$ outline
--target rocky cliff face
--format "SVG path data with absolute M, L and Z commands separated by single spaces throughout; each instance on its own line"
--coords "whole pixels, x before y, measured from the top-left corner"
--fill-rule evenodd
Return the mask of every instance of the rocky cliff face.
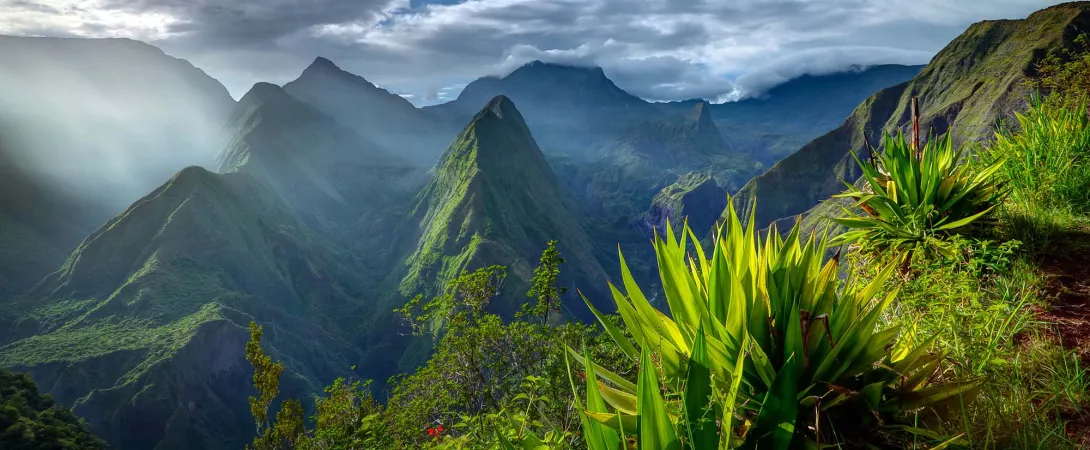
M 663 189 L 654 197 L 650 209 L 643 217 L 643 224 L 648 233 L 656 232 L 663 234 L 668 223 L 673 226 L 675 232 L 680 231 L 682 223 L 687 222 L 689 227 L 699 236 L 703 236 L 711 230 L 722 211 L 726 206 L 727 192 L 717 184 L 709 174 L 692 172 L 682 176 L 673 184 Z

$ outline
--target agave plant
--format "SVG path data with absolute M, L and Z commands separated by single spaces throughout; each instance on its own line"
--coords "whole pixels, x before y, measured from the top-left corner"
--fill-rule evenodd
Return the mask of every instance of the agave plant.
M 955 149 L 949 133 L 938 139 L 931 139 L 918 149 L 908 143 L 902 132 L 894 136 L 887 133 L 883 143 L 884 153 L 869 148 L 871 157 L 865 162 L 852 153 L 863 173 L 863 188 L 845 182 L 849 190 L 833 198 L 850 198 L 865 214 L 856 216 L 850 208 L 842 207 L 848 216 L 831 220 L 850 229 L 836 239 L 838 243 L 862 242 L 876 250 L 913 250 L 919 248 L 932 249 L 949 256 L 951 249 L 941 241 L 942 235 L 958 232 L 988 214 L 999 202 L 1003 194 L 1002 183 L 994 176 L 1004 165 L 1006 159 L 997 159 L 982 167 L 962 163 L 963 149 Z
M 895 298 L 896 292 L 875 298 L 893 271 L 892 266 L 866 284 L 841 281 L 838 277 L 839 257 L 826 260 L 827 239 L 801 236 L 798 223 L 785 238 L 774 228 L 760 241 L 751 219 L 745 228 L 732 206 L 719 230 L 709 259 L 687 225 L 679 240 L 667 226 L 665 240 L 656 235 L 654 245 L 669 316 L 654 308 L 634 280 L 621 253 L 623 292 L 610 284 L 615 303 L 632 340 L 586 302 L 621 349 L 641 366 L 637 384 L 622 378 L 570 348 L 567 353 L 584 367 L 587 396 L 583 409 L 585 434 L 590 450 L 612 450 L 629 435 L 635 437 L 641 448 L 708 449 L 746 447 L 777 449 L 832 442 L 835 436 L 865 433 L 927 407 L 942 412 L 944 400 L 960 401 L 974 393 L 979 381 L 931 385 L 943 355 L 931 354 L 929 341 L 914 347 L 898 340 L 898 328 L 879 329 L 879 317 Z

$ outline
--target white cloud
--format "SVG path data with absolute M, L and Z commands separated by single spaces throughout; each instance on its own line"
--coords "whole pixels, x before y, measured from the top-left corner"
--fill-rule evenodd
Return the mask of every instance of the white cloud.
M 0 7 L 4 12 L 0 17 L 0 27 L 6 34 L 38 36 L 71 36 L 127 38 L 150 41 L 168 39 L 176 34 L 171 32 L 171 28 L 182 24 L 183 20 L 169 14 L 151 11 L 121 11 L 108 9 L 104 1 L 98 0 L 59 0 L 43 1 L 21 0 L 0 0 Z
M 736 82 L 740 93 L 747 96 L 758 95 L 782 83 L 806 74 L 821 75 L 844 71 L 846 67 L 845 62 L 860 66 L 867 66 L 881 64 L 898 64 L 911 65 L 926 62 L 932 56 L 931 52 L 884 47 L 856 46 L 844 46 L 842 47 L 823 47 L 808 49 L 792 53 L 778 59 L 752 67 L 739 77 Z

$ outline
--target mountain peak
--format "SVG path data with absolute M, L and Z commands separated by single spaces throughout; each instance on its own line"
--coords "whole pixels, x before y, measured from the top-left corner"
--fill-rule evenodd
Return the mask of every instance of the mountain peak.
M 331 78 L 343 80 L 353 84 L 361 85 L 372 90 L 381 90 L 376 86 L 364 78 L 341 68 L 327 58 L 319 56 L 303 71 L 297 79 L 285 85 L 285 89 L 294 84 L 298 84 L 302 80 L 310 80 L 314 82 L 322 83 Z
M 316 68 L 328 69 L 341 70 L 337 65 L 330 60 L 322 56 L 318 56 L 308 67 L 308 69 L 313 68 L 318 69 Z
M 686 115 L 686 123 L 700 128 L 707 127 L 716 127 L 711 116 L 711 105 L 705 101 L 699 101 Z
M 440 165 L 447 161 L 468 158 L 477 160 L 477 164 L 488 166 L 504 164 L 513 159 L 529 158 L 521 162 L 527 164 L 545 164 L 544 159 L 522 115 L 509 98 L 499 94 L 486 104 L 475 116 L 441 160 Z M 467 145 L 458 145 L 460 141 Z
M 508 77 L 518 74 L 531 73 L 559 73 L 578 74 L 605 78 L 604 70 L 598 66 L 579 65 L 547 62 L 536 60 L 520 67 L 511 73 Z
M 500 119 L 516 119 L 521 122 L 523 119 L 513 102 L 505 95 L 498 95 L 491 100 L 482 110 L 482 113 L 486 112 L 490 112 Z
M 239 101 L 239 105 L 255 103 L 266 104 L 276 102 L 294 101 L 294 99 L 279 86 L 266 82 L 259 82 L 254 84 L 251 88 Z

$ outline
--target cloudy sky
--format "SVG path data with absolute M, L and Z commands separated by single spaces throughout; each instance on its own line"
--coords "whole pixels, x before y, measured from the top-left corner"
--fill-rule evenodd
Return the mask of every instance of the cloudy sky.
M 619 86 L 649 100 L 670 100 L 700 97 L 715 101 L 757 94 L 771 86 L 804 73 L 829 73 L 851 66 L 887 63 L 922 64 L 973 22 L 986 19 L 1021 18 L 1038 9 L 1063 2 L 1038 0 L 260 0 L 0 0 L 0 34 L 43 36 L 129 37 L 155 44 L 173 56 L 185 58 L 223 82 L 237 99 L 256 81 L 288 82 L 319 55 L 421 105 L 451 100 L 467 82 L 484 75 L 505 73 L 533 59 L 602 67 Z

